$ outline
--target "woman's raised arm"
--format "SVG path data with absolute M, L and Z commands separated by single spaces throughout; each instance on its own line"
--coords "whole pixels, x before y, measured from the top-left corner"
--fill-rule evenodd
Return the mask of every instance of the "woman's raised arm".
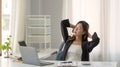
M 70 27 L 69 19 L 64 19 L 66 20 L 62 20 L 61 23 L 61 32 L 65 43 L 67 41 L 68 37 L 68 32 L 67 27 Z

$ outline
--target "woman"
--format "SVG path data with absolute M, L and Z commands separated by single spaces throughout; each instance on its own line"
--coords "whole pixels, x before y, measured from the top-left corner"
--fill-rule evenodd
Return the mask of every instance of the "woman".
M 89 54 L 95 46 L 97 46 L 99 42 L 99 38 L 96 33 L 96 32 L 91 36 L 88 31 L 89 27 L 88 23 L 84 21 L 79 21 L 75 26 L 69 23 L 69 19 L 65 19 L 67 20 L 63 20 L 61 23 L 61 30 L 64 41 L 64 45 L 61 50 L 62 51 L 61 54 L 57 55 L 59 56 L 59 60 L 58 58 L 57 60 L 76 61 L 89 61 Z M 68 34 L 67 27 L 73 28 L 72 32 L 73 34 L 73 36 L 69 36 Z M 92 41 L 88 41 L 88 37 L 92 39 Z

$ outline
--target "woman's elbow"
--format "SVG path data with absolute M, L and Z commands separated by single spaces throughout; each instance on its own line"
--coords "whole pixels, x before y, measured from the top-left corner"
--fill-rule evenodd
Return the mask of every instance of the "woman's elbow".
M 96 43 L 97 44 L 99 44 L 100 40 L 100 38 L 98 36 Z

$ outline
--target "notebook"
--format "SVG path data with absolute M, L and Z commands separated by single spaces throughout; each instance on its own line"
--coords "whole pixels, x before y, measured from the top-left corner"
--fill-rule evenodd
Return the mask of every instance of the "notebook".
M 47 62 L 42 60 L 38 58 L 38 55 L 35 48 L 31 47 L 28 47 L 20 46 L 20 50 L 23 62 L 24 63 L 33 65 L 42 66 L 54 64 L 54 63 L 51 62 Z
M 76 62 L 68 61 L 61 61 L 63 62 L 59 62 L 57 66 L 58 67 L 78 67 Z

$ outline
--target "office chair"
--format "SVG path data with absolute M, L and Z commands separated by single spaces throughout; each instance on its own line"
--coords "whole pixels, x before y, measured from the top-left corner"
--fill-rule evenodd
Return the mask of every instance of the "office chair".
M 59 49 L 58 50 L 58 51 L 53 52 L 50 56 L 44 59 L 45 60 L 60 60 L 60 56 L 62 56 L 62 49 L 65 43 L 63 41 L 60 45 Z
M 25 42 L 26 41 L 20 41 L 18 42 L 20 46 L 27 46 Z

